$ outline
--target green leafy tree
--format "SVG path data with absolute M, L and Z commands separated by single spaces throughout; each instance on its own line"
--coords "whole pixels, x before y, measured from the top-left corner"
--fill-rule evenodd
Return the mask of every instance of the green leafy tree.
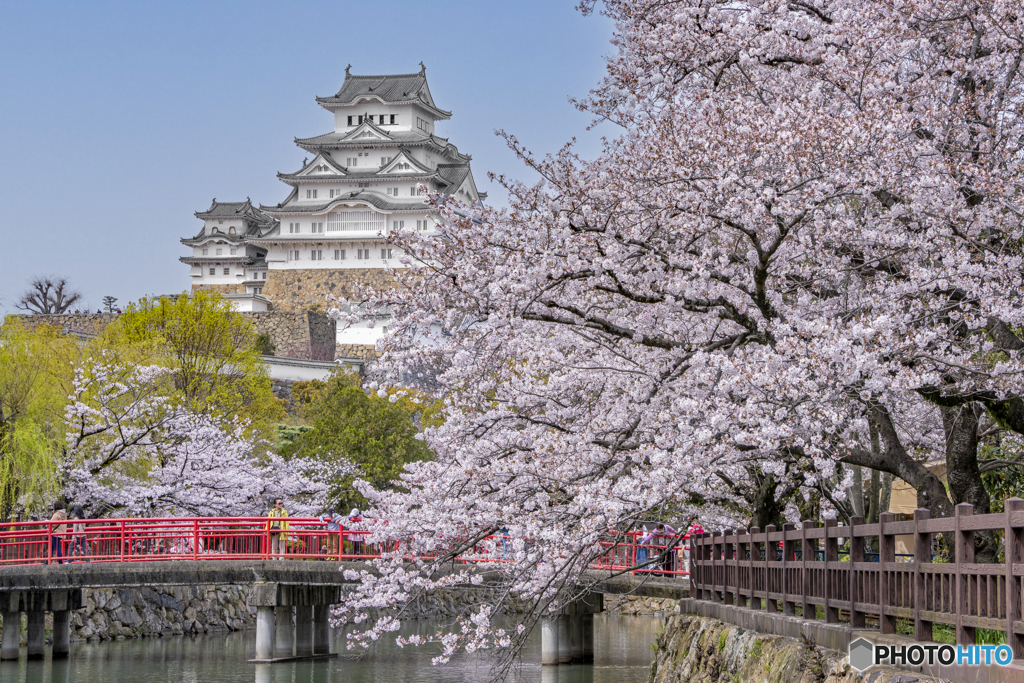
M 362 478 L 379 489 L 394 487 L 406 463 L 433 458 L 424 441 L 416 438 L 421 425 L 429 423 L 435 411 L 432 405 L 426 402 L 416 403 L 417 397 L 408 395 L 392 399 L 367 394 L 361 386 L 358 375 L 338 370 L 321 386 L 307 386 L 308 404 L 302 412 L 311 429 L 300 437 L 296 456 L 321 458 L 329 462 L 342 459 L 356 464 L 362 471 Z M 330 482 L 330 499 L 340 507 L 363 507 L 367 501 L 353 486 L 355 477 L 345 475 Z
M 197 291 L 188 296 L 148 298 L 129 304 L 111 330 L 111 343 L 125 342 L 132 345 L 153 346 L 162 351 L 166 361 L 175 371 L 174 380 L 175 390 L 191 410 L 220 417 L 244 416 L 258 429 L 269 434 L 269 425 L 284 416 L 283 408 L 274 396 L 266 364 L 259 356 L 263 350 L 257 333 L 249 320 L 232 309 L 230 302 L 216 293 Z

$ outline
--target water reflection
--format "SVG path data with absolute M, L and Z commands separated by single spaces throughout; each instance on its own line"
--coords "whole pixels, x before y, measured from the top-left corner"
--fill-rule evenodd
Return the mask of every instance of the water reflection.
M 220 683 L 474 683 L 489 679 L 491 661 L 485 654 L 457 658 L 449 665 L 434 668 L 429 661 L 438 651 L 425 648 L 399 648 L 390 640 L 356 662 L 342 657 L 324 661 L 265 664 L 248 663 L 254 655 L 254 632 L 196 637 L 173 637 L 98 643 L 73 643 L 70 659 L 28 661 L 23 655 L 18 662 L 0 662 L 0 680 L 4 683 L 202 683 L 213 681 Z M 640 683 L 647 680 L 652 653 L 650 647 L 662 625 L 660 618 L 601 615 L 595 618 L 595 665 L 540 667 L 540 629 L 535 630 L 511 679 L 520 683 Z M 442 623 L 431 620 L 404 622 L 401 632 L 405 635 L 433 633 Z M 344 635 L 336 634 L 334 651 L 344 652 Z

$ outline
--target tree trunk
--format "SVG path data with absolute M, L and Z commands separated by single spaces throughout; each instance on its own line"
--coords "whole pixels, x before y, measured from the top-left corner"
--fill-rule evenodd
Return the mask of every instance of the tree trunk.
M 752 525 L 757 526 L 763 529 L 767 526 L 773 524 L 780 528 L 784 522 L 782 504 L 776 497 L 777 482 L 773 474 L 752 477 L 758 483 L 758 487 L 755 491 L 751 504 L 753 515 Z
M 882 473 L 880 494 L 879 499 L 879 509 L 881 512 L 885 512 L 889 510 L 891 502 L 891 497 L 893 474 L 887 472 Z
M 852 465 L 853 483 L 849 491 L 849 495 L 854 515 L 862 517 L 865 517 L 865 500 L 863 482 L 863 468 L 856 465 Z
M 890 415 L 884 405 L 872 404 L 869 408 L 869 420 L 876 425 L 883 450 L 877 453 L 861 448 L 854 449 L 840 460 L 845 463 L 856 464 L 887 472 L 904 480 L 918 491 L 918 506 L 929 510 L 933 518 L 953 516 L 953 506 L 946 492 L 944 484 L 922 464 L 911 457 L 903 447 Z
M 982 481 L 977 457 L 979 420 L 981 413 L 976 403 L 970 402 L 957 406 L 940 408 L 942 416 L 946 442 L 947 479 L 953 504 L 968 503 L 974 507 L 975 514 L 988 514 L 991 508 L 990 497 Z M 980 563 L 995 562 L 998 554 L 998 543 L 993 532 L 975 532 L 976 561 Z

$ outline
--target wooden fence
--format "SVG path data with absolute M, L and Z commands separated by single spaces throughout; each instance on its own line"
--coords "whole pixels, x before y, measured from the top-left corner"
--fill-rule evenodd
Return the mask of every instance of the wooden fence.
M 898 617 L 912 621 L 916 640 L 933 641 L 932 624 L 954 625 L 957 644 L 975 644 L 975 628 L 1004 631 L 1015 658 L 1024 657 L 1024 625 L 1022 607 L 1024 572 L 1024 499 L 1009 498 L 1002 513 L 974 516 L 971 504 L 957 505 L 953 518 L 931 519 L 928 510 L 917 509 L 911 521 L 896 521 L 893 513 L 882 513 L 878 524 L 865 524 L 863 518 L 854 517 L 848 527 L 829 519 L 824 526 L 805 520 L 798 531 L 792 523 L 778 530 L 773 526 L 694 535 L 691 539 L 690 591 L 693 598 L 794 615 L 799 604 L 804 619 L 816 619 L 816 607 L 823 608 L 825 623 L 840 623 L 840 610 L 847 610 L 852 628 L 865 628 L 865 615 L 876 616 L 881 633 L 896 633 Z M 1006 561 L 988 564 L 974 563 L 974 533 L 987 530 L 1003 532 Z M 951 563 L 933 562 L 933 536 L 950 533 L 955 545 Z M 895 537 L 904 535 L 912 537 L 913 554 L 897 562 Z M 878 549 L 877 561 L 865 561 L 865 541 Z

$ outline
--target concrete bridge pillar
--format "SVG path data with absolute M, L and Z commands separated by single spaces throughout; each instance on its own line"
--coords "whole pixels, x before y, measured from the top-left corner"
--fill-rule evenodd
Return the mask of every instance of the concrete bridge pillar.
M 603 610 L 603 596 L 599 594 L 591 594 L 580 598 L 566 606 L 557 614 L 542 618 L 542 665 L 553 665 L 593 661 L 594 647 L 593 643 L 594 631 L 593 615 Z
M 295 607 L 295 653 L 296 657 L 307 657 L 314 655 L 314 638 L 313 605 L 300 605 Z
M 21 612 L 17 611 L 10 612 L 6 610 L 3 614 L 3 623 L 2 636 L 0 636 L 0 660 L 17 660 L 19 656 L 20 640 Z
M 258 660 L 271 660 L 274 656 L 275 630 L 275 608 L 270 606 L 257 606 L 256 629 L 256 651 L 255 658 Z
M 40 610 L 27 612 L 27 653 L 29 659 L 39 659 L 44 658 L 45 652 L 45 635 L 44 630 L 45 616 L 45 612 Z
M 581 650 L 580 659 L 581 663 L 592 663 L 594 659 L 594 614 L 585 614 L 580 616 L 581 636 Z
M 542 635 L 542 665 L 555 665 L 559 664 L 559 628 L 558 629 L 559 616 L 546 616 L 541 619 Z
M 330 654 L 330 607 L 329 605 L 316 605 L 313 607 L 314 635 L 314 654 L 319 655 L 326 654 Z
M 254 584 L 253 601 L 257 608 L 257 637 L 256 662 L 263 662 L 330 655 L 330 644 L 329 605 L 341 602 L 340 586 L 283 584 L 258 582 Z
M 279 606 L 275 608 L 275 637 L 274 658 L 289 658 L 293 656 L 294 640 L 293 609 L 291 606 Z
M 53 637 L 52 656 L 55 658 L 68 657 L 70 652 L 70 610 L 53 610 Z

